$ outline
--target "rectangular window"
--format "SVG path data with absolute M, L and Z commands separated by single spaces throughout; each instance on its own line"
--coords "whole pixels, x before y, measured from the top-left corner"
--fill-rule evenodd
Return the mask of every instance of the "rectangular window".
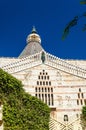
M 53 92 L 53 88 L 51 88 L 51 92 Z
M 79 100 L 77 98 L 77 105 L 79 105 Z
M 45 88 L 45 92 L 47 92 L 47 88 Z
M 39 85 L 39 81 L 37 81 L 37 85 Z
M 81 95 L 83 99 L 84 97 L 83 93 L 82 92 Z
M 49 80 L 49 76 L 47 76 L 48 81 Z
M 42 87 L 42 92 L 44 92 L 43 88 Z
M 42 94 L 42 101 L 44 101 L 44 94 Z
M 45 81 L 46 80 L 46 76 L 44 76 Z
M 81 88 L 79 88 L 79 92 L 81 92 Z
M 51 94 L 51 101 L 52 107 L 54 105 L 53 100 L 53 94 Z
M 50 105 L 50 94 L 48 94 L 48 105 Z
M 46 85 L 48 85 L 48 82 L 46 80 Z
M 51 86 L 51 81 L 49 81 L 49 85 Z
M 83 105 L 82 98 L 81 100 L 81 105 Z
M 50 92 L 50 88 L 48 88 L 48 92 Z
M 80 98 L 80 93 L 78 93 L 78 98 Z
M 39 91 L 40 93 L 40 89 L 39 87 Z
M 35 89 L 35 92 L 37 92 L 37 86 Z
M 47 94 L 45 94 L 45 102 L 47 105 Z
M 43 81 L 43 85 L 45 85 L 45 81 Z
M 84 103 L 86 106 L 86 99 L 84 99 Z
M 43 79 L 43 76 L 41 76 L 41 79 Z
M 40 85 L 42 85 L 42 82 L 40 80 Z

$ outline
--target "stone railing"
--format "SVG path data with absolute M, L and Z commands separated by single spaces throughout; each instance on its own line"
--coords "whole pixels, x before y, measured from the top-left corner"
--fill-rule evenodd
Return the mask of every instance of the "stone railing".
M 60 70 L 64 71 L 71 74 L 75 75 L 79 77 L 86 78 L 86 70 L 79 67 L 75 65 L 73 65 L 69 63 L 66 62 L 66 61 L 52 55 L 48 53 L 46 53 L 46 63 L 45 61 L 46 64 L 54 67 L 59 69 Z
M 73 65 L 69 63 L 66 62 L 66 61 L 52 55 L 48 53 L 47 54 L 44 50 L 45 56 L 45 61 L 43 63 L 45 64 L 53 67 L 68 73 L 75 75 L 79 77 L 84 78 L 86 79 L 86 70 L 79 67 L 75 65 Z M 9 64 L 5 66 L 2 66 L 1 68 L 10 73 L 15 73 L 22 70 L 33 67 L 37 65 L 42 64 L 42 62 L 41 58 L 42 52 L 38 53 L 24 58 L 20 58 L 19 61 L 14 62 Z
M 37 54 L 23 58 L 20 59 L 20 60 L 13 63 L 11 63 L 5 66 L 2 66 L 1 68 L 9 73 L 15 73 L 22 70 L 35 66 L 39 64 L 41 64 L 41 57 L 40 59 L 41 54 L 39 53 L 37 53 Z

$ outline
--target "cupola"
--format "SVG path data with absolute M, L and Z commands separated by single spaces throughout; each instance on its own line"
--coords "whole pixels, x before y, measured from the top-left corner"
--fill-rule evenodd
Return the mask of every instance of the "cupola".
M 41 44 L 41 39 L 39 35 L 38 35 L 36 30 L 34 26 L 33 27 L 33 28 L 31 32 L 32 33 L 28 35 L 26 40 L 27 44 L 31 42 L 37 42 Z

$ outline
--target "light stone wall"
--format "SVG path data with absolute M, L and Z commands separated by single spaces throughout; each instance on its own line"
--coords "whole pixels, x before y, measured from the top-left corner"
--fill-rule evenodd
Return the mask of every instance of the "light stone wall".
M 80 78 L 71 74 L 69 74 L 54 68 L 46 65 L 44 64 L 41 65 L 37 66 L 17 73 L 12 75 L 14 76 L 20 80 L 21 80 L 24 86 L 25 91 L 29 93 L 34 96 L 35 96 L 35 87 L 37 86 L 38 76 L 41 71 L 42 73 L 42 70 L 45 70 L 48 74 L 50 78 L 49 80 L 51 81 L 51 85 L 53 88 L 54 101 L 54 105 L 53 108 L 56 108 L 56 112 L 55 110 L 53 117 L 57 120 L 59 120 L 63 121 L 64 115 L 68 115 L 69 119 L 70 122 L 74 116 L 75 117 L 77 118 L 77 114 L 80 114 L 81 112 L 82 105 L 77 105 L 78 93 L 79 93 L 79 89 L 80 87 L 84 95 L 84 99 L 85 98 L 86 98 L 86 80 L 82 78 Z M 84 100 L 83 98 L 83 106 L 84 104 Z
M 38 76 L 40 73 L 41 72 L 44 70 L 48 73 L 49 77 L 49 81 L 51 81 L 51 87 L 53 88 L 54 104 L 53 106 L 50 106 L 50 108 L 55 108 L 56 110 L 51 113 L 52 117 L 56 120 L 64 123 L 64 115 L 68 115 L 69 121 L 70 122 L 71 122 L 76 119 L 77 119 L 77 117 L 81 112 L 82 106 L 85 105 L 84 99 L 86 99 L 86 79 L 82 78 L 79 77 L 69 73 L 61 70 L 57 68 L 53 67 L 53 64 L 49 65 L 43 64 L 39 65 L 34 66 L 36 67 L 33 66 L 29 68 L 29 66 L 26 70 L 24 67 L 24 71 L 22 68 L 22 70 L 15 73 L 12 73 L 13 76 L 22 81 L 22 82 L 24 86 L 25 91 L 29 93 L 34 96 L 35 96 L 35 88 L 37 85 L 37 81 L 39 81 Z M 65 61 L 74 65 L 76 65 L 85 69 L 86 63 L 86 61 L 81 60 L 83 61 L 76 60 L 78 61 L 71 60 L 67 60 Z M 1 66 L 18 61 L 20 60 L 18 59 L 0 58 L 0 62 Z M 78 93 L 80 93 L 80 94 L 83 93 L 84 97 L 84 98 L 81 97 L 79 101 L 79 103 L 82 98 L 83 105 L 77 105 Z M 79 128 L 78 124 L 77 122 L 73 129 L 74 130 Z M 79 88 L 81 88 L 81 92 L 82 93 L 79 92 Z M 34 63 L 35 62 L 31 63 L 34 64 Z M 81 130 L 81 128 L 79 129 Z M 1 128 L 0 130 L 2 130 Z

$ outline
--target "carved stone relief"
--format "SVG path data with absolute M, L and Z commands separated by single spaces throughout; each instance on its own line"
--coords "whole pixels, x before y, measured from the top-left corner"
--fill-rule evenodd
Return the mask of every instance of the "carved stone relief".
M 62 96 L 57 96 L 57 99 L 59 104 L 57 105 L 62 106 L 63 104 Z
M 67 105 L 66 103 L 67 106 L 71 106 L 71 97 L 69 96 L 65 96 L 65 100 L 67 101 Z
M 57 78 L 56 77 L 58 85 L 61 85 L 62 83 L 62 76 L 60 72 L 58 70 L 56 74 Z
M 25 80 L 27 80 L 31 77 L 32 73 L 31 69 L 30 71 L 26 72 L 25 76 Z

